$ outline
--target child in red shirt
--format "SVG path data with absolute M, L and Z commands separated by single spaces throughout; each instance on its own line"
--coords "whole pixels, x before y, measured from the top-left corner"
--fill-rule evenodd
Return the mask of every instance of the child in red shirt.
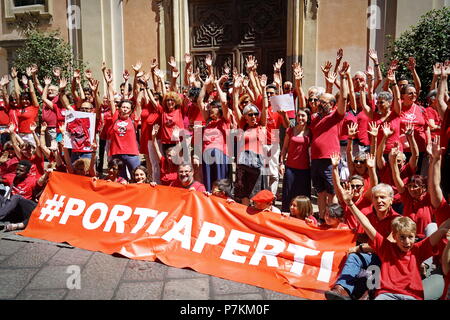
M 380 285 L 376 293 L 376 300 L 423 300 L 424 296 L 421 276 L 420 271 L 420 264 L 429 257 L 437 253 L 437 245 L 440 240 L 450 228 L 450 219 L 442 224 L 438 230 L 429 237 L 419 242 L 415 243 L 416 233 L 416 223 L 407 217 L 398 217 L 393 220 L 391 226 L 394 243 L 381 235 L 373 226 L 368 219 L 362 212 L 360 212 L 350 198 L 347 204 L 364 229 L 370 240 L 370 245 L 377 254 L 381 260 Z

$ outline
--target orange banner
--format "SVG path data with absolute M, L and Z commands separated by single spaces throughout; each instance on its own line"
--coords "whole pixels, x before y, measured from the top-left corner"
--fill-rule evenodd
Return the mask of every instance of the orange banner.
M 100 180 L 93 182 L 90 178 L 54 172 L 26 228 L 20 235 L 58 242 L 66 242 L 79 248 L 111 254 L 117 253 L 132 259 L 153 261 L 157 259 L 170 266 L 181 268 L 188 267 L 198 272 L 253 285 L 288 294 L 310 299 L 324 299 L 323 292 L 332 285 L 345 258 L 347 249 L 354 244 L 354 235 L 348 230 L 321 230 L 307 225 L 301 220 L 269 212 L 254 214 L 247 213 L 247 207 L 237 203 L 228 203 L 223 199 L 207 196 L 199 192 L 163 186 L 154 187 L 137 184 L 123 185 Z

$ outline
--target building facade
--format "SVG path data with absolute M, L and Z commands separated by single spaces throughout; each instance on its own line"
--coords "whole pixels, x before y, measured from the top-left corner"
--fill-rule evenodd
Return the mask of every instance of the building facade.
M 375 48 L 382 62 L 386 46 L 386 35 L 398 37 L 412 25 L 417 24 L 420 16 L 428 11 L 450 5 L 450 0 L 200 0 L 0 0 L 1 17 L 0 32 L 0 75 L 6 74 L 13 63 L 16 49 L 23 44 L 23 27 L 31 24 L 41 31 L 59 30 L 61 37 L 72 45 L 74 57 L 84 61 L 93 71 L 96 78 L 101 79 L 100 68 L 103 60 L 112 68 L 117 84 L 124 69 L 130 69 L 138 61 L 143 62 L 143 68 L 148 70 L 151 59 L 157 58 L 161 69 L 166 70 L 169 55 L 175 57 L 182 72 L 184 67 L 184 53 L 189 52 L 193 55 L 194 67 L 202 68 L 206 54 L 211 54 L 217 68 L 232 66 L 244 71 L 245 58 L 252 54 L 258 59 L 260 73 L 271 74 L 273 63 L 280 58 L 285 59 L 285 79 L 291 79 L 290 65 L 294 62 L 300 61 L 305 71 L 304 85 L 324 85 L 320 67 L 326 60 L 335 61 L 337 48 L 344 48 L 344 58 L 352 65 L 352 72 L 365 69 L 369 61 L 367 55 L 369 48 Z

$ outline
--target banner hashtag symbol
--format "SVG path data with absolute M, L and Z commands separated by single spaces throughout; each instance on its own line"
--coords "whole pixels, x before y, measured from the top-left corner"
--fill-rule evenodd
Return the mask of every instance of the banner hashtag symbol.
M 61 213 L 60 210 L 64 205 L 64 202 L 65 196 L 60 196 L 56 193 L 53 198 L 54 199 L 50 199 L 45 202 L 45 207 L 41 209 L 41 214 L 39 218 L 41 220 L 47 218 L 46 220 L 47 222 L 51 222 L 54 217 L 59 217 Z

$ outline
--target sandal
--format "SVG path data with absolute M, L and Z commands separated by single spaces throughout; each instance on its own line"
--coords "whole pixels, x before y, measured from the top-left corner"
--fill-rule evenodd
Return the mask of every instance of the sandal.
M 6 225 L 5 225 L 4 229 L 6 233 L 7 232 L 19 230 L 21 230 L 25 228 L 25 225 L 22 223 L 11 223 Z

